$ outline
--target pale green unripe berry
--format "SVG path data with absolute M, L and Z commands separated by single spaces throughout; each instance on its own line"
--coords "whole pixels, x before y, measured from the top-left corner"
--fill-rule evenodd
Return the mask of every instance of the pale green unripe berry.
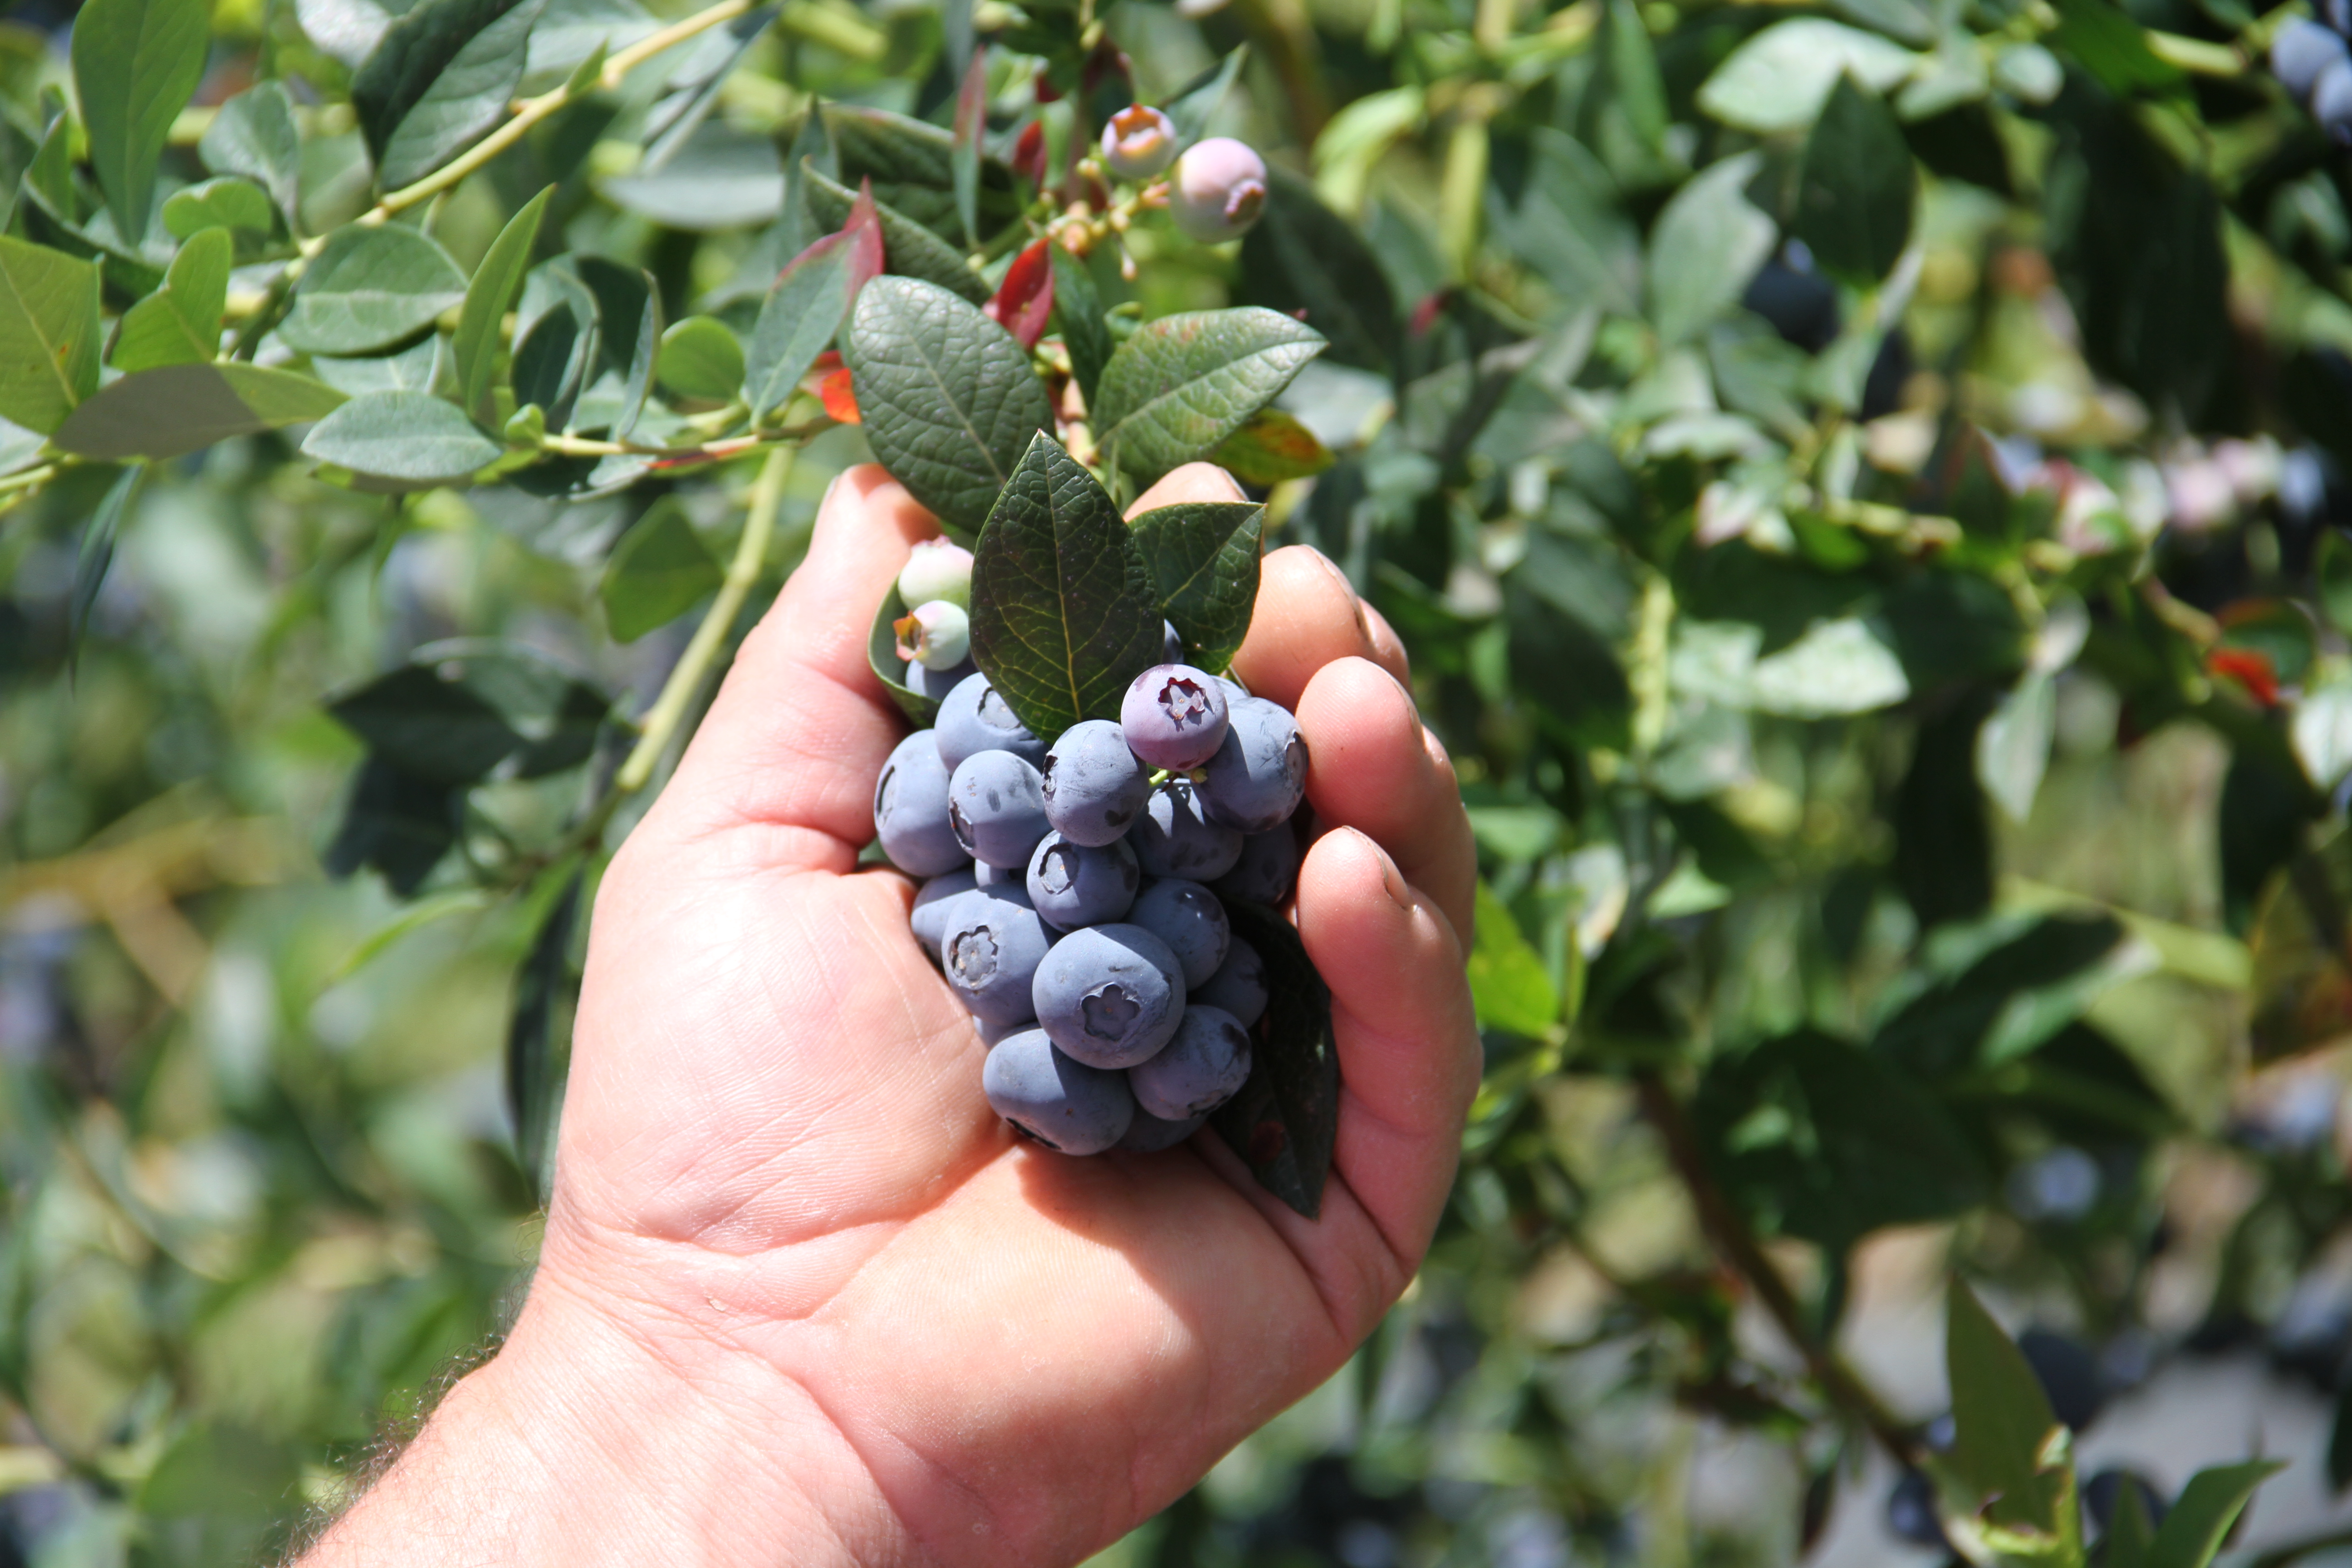
M 934 670 L 947 670 L 964 661 L 970 650 L 969 617 L 962 606 L 942 600 L 932 600 L 920 605 L 908 615 L 892 623 L 899 658 Z
M 1160 174 L 1176 157 L 1179 137 L 1174 122 L 1160 110 L 1138 103 L 1113 115 L 1105 127 L 1100 142 L 1104 163 L 1113 174 L 1129 180 L 1147 180 Z
M 902 603 L 912 606 L 940 600 L 956 606 L 968 607 L 973 557 L 967 550 L 943 538 L 917 543 L 897 581 Z
M 1212 243 L 1235 238 L 1254 225 L 1263 209 L 1268 193 L 1267 169 L 1256 152 L 1233 138 L 1210 138 L 1189 147 L 1177 162 L 1169 197 L 1170 212 L 1178 227 L 1196 240 Z

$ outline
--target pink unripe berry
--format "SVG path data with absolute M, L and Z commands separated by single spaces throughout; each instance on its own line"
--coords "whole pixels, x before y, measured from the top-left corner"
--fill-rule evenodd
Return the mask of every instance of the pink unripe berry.
M 899 658 L 936 670 L 951 669 L 967 657 L 970 646 L 968 616 L 963 608 L 948 601 L 935 600 L 922 604 L 907 616 L 892 623 Z
M 1118 177 L 1133 180 L 1146 180 L 1160 174 L 1176 156 L 1179 135 L 1171 120 L 1157 108 L 1138 104 L 1115 113 L 1106 125 L 1100 142 L 1105 165 Z
M 1211 244 L 1237 237 L 1257 221 L 1268 193 L 1267 170 L 1261 157 L 1246 144 L 1231 138 L 1209 138 L 1188 148 L 1177 162 L 1169 198 L 1170 212 L 1178 227 L 1195 239 Z

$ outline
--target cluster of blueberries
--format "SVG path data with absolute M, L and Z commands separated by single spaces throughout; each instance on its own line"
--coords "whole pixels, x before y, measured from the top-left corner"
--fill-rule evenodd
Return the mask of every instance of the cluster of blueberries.
M 2271 52 L 2272 71 L 2297 100 L 2305 105 L 2331 137 L 2340 143 L 2352 143 L 2352 49 L 2347 49 L 2347 37 L 2352 35 L 2352 4 L 2345 0 L 2323 0 L 2319 7 L 2323 20 L 2298 18 L 2286 23 L 2273 37 Z
M 913 732 L 894 750 L 876 786 L 875 822 L 882 849 L 902 871 L 924 879 L 909 921 L 989 1047 L 982 1084 L 992 1109 L 1024 1133 L 1065 1153 L 1165 1149 L 1187 1137 L 1249 1077 L 1250 1034 L 1270 1000 L 1262 956 L 1232 933 L 1226 899 L 1272 907 L 1289 896 L 1301 856 L 1294 817 L 1303 799 L 1307 752 L 1291 713 L 1232 681 L 1184 664 L 1171 627 L 1166 660 L 1137 677 L 1123 698 L 1120 721 L 1084 720 L 1047 744 L 1022 723 L 985 675 L 971 670 L 945 690 L 933 728 Z M 959 672 L 929 666 L 918 636 L 908 685 Z

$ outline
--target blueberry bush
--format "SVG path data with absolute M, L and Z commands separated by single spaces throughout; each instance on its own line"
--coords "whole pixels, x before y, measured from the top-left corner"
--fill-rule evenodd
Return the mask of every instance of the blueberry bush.
M 795 565 L 830 477 L 879 460 L 944 528 L 873 616 L 873 674 L 919 726 L 881 784 L 875 858 L 931 879 L 910 937 L 941 948 L 986 923 L 1024 984 L 967 977 L 997 1100 L 1158 1140 L 1250 1075 L 1206 1137 L 1277 1118 L 1303 1153 L 1260 1179 L 1310 1209 L 1334 1096 L 1314 983 L 1276 913 L 1298 842 L 1181 732 L 1255 700 L 1220 686 L 1266 547 L 1321 549 L 1410 647 L 1417 702 L 1453 757 L 1481 854 L 1472 972 L 1487 1063 L 1449 1217 L 1413 1290 L 1345 1373 L 1108 1555 L 1119 1564 L 1779 1563 L 1858 1540 L 1875 1559 L 2195 1568 L 2245 1538 L 2278 1565 L 2342 1545 L 2324 1523 L 2266 1526 L 2268 1498 L 2352 1483 L 2352 1301 L 2343 1093 L 2352 1022 L 2352 84 L 2342 6 L 2219 0 L 29 0 L 0 27 L 0 1564 L 235 1564 L 280 1553 L 497 1334 L 531 1262 L 594 881 L 689 737 L 730 648 Z M 2313 1441 L 2172 1470 L 2074 1463 L 2128 1404 L 2207 1366 L 2317 1409 Z M 1124 963 L 1161 1055 L 1066 1075 L 1048 1024 Z M 1160 474 L 1205 458 L 1242 480 L 1248 502 L 1119 515 Z M 1173 661 L 1192 693 L 1124 713 L 1129 687 Z M 987 821 L 947 814 L 971 765 L 1000 775 Z

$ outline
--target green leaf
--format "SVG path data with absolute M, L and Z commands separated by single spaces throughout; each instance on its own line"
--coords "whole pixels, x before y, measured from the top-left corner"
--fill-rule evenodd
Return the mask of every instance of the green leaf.
M 120 321 L 110 358 L 117 369 L 134 372 L 167 365 L 205 363 L 218 354 L 227 288 L 234 260 L 234 241 L 226 229 L 209 229 L 191 237 L 175 256 L 162 289 L 126 311 Z
M 379 186 L 388 191 L 404 187 L 435 172 L 505 120 L 525 67 L 527 40 L 544 0 L 427 0 L 394 22 L 352 81 L 352 101 L 375 164 Z
M 1497 899 L 1483 877 L 1476 882 L 1474 945 L 1467 960 L 1467 973 L 1479 1027 L 1541 1038 L 1559 1021 L 1560 1000 L 1540 956 L 1526 940 L 1509 909 Z
M 320 421 L 303 440 L 302 450 L 312 458 L 368 476 L 419 483 L 461 479 L 499 458 L 503 449 L 453 405 L 421 391 L 371 393 L 350 400 Z
M 965 264 L 964 256 L 921 224 L 881 202 L 875 203 L 890 273 L 922 279 L 960 294 L 977 306 L 992 298 L 987 281 Z M 810 210 L 824 228 L 837 228 L 849 220 L 858 193 L 829 178 L 813 165 L 803 165 L 803 174 Z
M 1027 354 L 1005 330 L 944 289 L 913 279 L 884 276 L 866 285 L 854 305 L 845 349 L 867 438 L 875 456 L 950 532 L 969 538 L 986 521 L 997 496 L 1039 431 L 1053 428 L 1053 412 Z
M 321 858 L 324 868 L 334 878 L 348 877 L 363 867 L 379 870 L 391 892 L 401 898 L 413 897 L 455 843 L 463 804 L 463 791 L 410 774 L 384 757 L 371 753 L 356 771 L 338 830 Z
M 570 1032 L 564 1014 L 567 996 L 576 1003 L 578 981 L 572 972 L 571 952 L 581 904 L 585 867 L 576 865 L 562 875 L 556 896 L 536 931 L 518 973 L 507 1038 L 506 1063 L 509 1108 L 515 1132 L 516 1158 L 536 1200 L 544 1203 L 551 1187 L 555 1144 L 570 1056 Z
M 78 550 L 76 570 L 68 601 L 67 656 L 69 668 L 75 664 L 89 616 L 111 562 L 120 529 L 131 499 L 146 472 L 142 467 L 134 466 L 124 468 L 109 489 L 84 530 Z
M 721 404 L 734 399 L 745 383 L 745 356 L 742 345 L 731 329 L 713 316 L 698 315 L 686 318 L 665 330 L 657 355 L 656 378 L 663 386 L 678 396 Z
M 850 191 L 870 178 L 879 203 L 953 248 L 961 243 L 962 234 L 955 193 L 955 141 L 952 130 L 875 108 L 828 102 L 820 114 L 837 158 L 835 166 L 822 171 Z M 977 218 L 983 239 L 1018 215 L 1011 172 L 1002 163 L 983 155 L 978 163 Z M 898 261 L 894 241 L 892 269 L 906 270 Z
M 1229 51 L 1217 65 L 1209 68 L 1175 91 L 1161 107 L 1175 127 L 1180 144 L 1188 145 L 1206 135 L 1211 120 L 1224 102 L 1246 64 L 1250 50 L 1246 43 Z
M 2127 1475 L 2116 1491 L 2111 1522 L 2104 1539 L 2101 1568 L 2147 1568 L 2147 1554 L 2154 1534 L 2141 1485 Z
M 414 0 L 295 0 L 294 10 L 303 34 L 324 54 L 350 68 L 359 68 L 378 46 L 394 16 L 414 8 Z
M 897 656 L 897 637 L 893 624 L 908 611 L 894 583 L 887 593 L 869 628 L 868 651 L 869 666 L 888 694 L 916 728 L 929 727 L 934 722 L 940 706 L 939 700 L 915 692 L 903 683 L 908 665 Z
M 193 452 L 224 439 L 324 418 L 346 402 L 345 395 L 307 375 L 245 363 L 166 363 L 120 377 L 78 407 L 51 437 L 58 447 L 95 460 L 118 461 L 134 458 L 164 459 Z
M 97 388 L 100 365 L 100 273 L 97 266 L 13 237 L 0 236 L 0 418 L 46 435 L 55 431 L 73 408 Z
M 572 429 L 573 411 L 599 349 L 593 299 L 574 279 L 579 299 L 563 299 L 536 318 L 522 334 L 512 356 L 511 383 L 518 405 L 539 405 L 551 427 Z
M 1859 288 L 1874 287 L 1892 270 L 1909 240 L 1916 181 L 1910 151 L 1892 109 L 1849 77 L 1840 78 L 1807 142 L 1799 181 L 1794 234 L 1809 247 L 1822 269 Z
M 1223 310 L 1181 312 L 1148 322 L 1120 345 L 1103 372 L 1093 412 L 1096 439 L 1108 460 L 1146 484 L 1182 463 L 1205 457 L 1283 391 L 1300 367 L 1322 350 L 1325 341 L 1314 329 L 1281 313 L 1255 306 Z
M 1226 670 L 1246 633 L 1257 597 L 1265 508 L 1254 503 L 1182 503 L 1156 509 L 1136 519 L 1130 528 L 1157 594 L 1164 618 L 1175 626 L 1192 663 L 1215 673 Z
M 1750 37 L 1717 67 L 1699 90 L 1696 105 L 1705 112 L 1733 127 L 1762 134 L 1790 132 L 1812 122 L 1839 80 L 1849 74 L 1874 92 L 1886 93 L 1919 70 L 1923 58 L 1873 34 L 1824 18 L 1801 17 L 1777 23 Z
M 659 24 L 635 0 L 548 0 L 530 39 L 524 91 L 551 87 L 569 79 L 591 58 L 628 47 L 658 29 Z
M 1275 912 L 1237 900 L 1227 905 L 1233 932 L 1257 952 L 1265 965 L 1270 1000 L 1267 1011 L 1252 1032 L 1252 1072 L 1240 1091 L 1212 1116 L 1212 1125 L 1227 1145 L 1249 1165 L 1258 1183 L 1307 1219 L 1315 1219 L 1336 1140 L 1340 1081 L 1328 993 L 1291 924 Z
M 258 185 L 239 177 L 215 178 L 173 193 L 163 203 L 162 215 L 166 232 L 181 241 L 212 227 L 270 236 L 277 223 L 277 210 L 268 195 Z
M 1888 1011 L 1873 1042 L 1873 1051 L 1898 1058 L 1916 1072 L 1936 1079 L 1986 1068 L 2027 1054 L 2079 1016 L 2105 990 L 2147 970 L 2154 955 L 2137 943 L 2126 943 L 2123 927 L 2105 916 L 2006 914 L 1940 932 L 1922 962 L 1885 999 Z
M 492 417 L 491 394 L 504 316 L 514 302 L 531 263 L 531 255 L 553 186 L 546 186 L 507 222 L 477 268 L 464 296 L 458 323 L 452 339 L 459 405 L 485 423 Z
M 711 232 L 752 226 L 775 218 L 783 207 L 787 188 L 782 164 L 772 139 L 740 132 L 718 121 L 705 121 L 657 172 L 602 177 L 595 183 L 599 193 L 620 208 L 662 226 L 697 232 Z
M 785 405 L 817 357 L 832 345 L 858 293 L 882 268 L 883 241 L 872 202 L 861 195 L 845 229 L 814 242 L 784 268 L 765 299 L 744 353 L 743 396 L 756 424 Z
M 2053 1437 L 2063 1435 L 2039 1380 L 2029 1363 L 1962 1280 L 1955 1278 L 1948 1289 L 1946 1356 L 1956 1435 L 1948 1463 L 1952 1472 L 1983 1501 L 1982 1518 L 1991 1525 L 2038 1531 L 2079 1544 L 2080 1517 L 2072 1508 L 2071 1471 L 2049 1467 L 2045 1456 Z
M 1749 279 L 1774 247 L 1778 231 L 1771 218 L 1748 203 L 1743 192 L 1761 168 L 1761 154 L 1748 153 L 1720 161 L 1682 186 L 1662 212 L 1649 241 L 1646 265 L 1649 313 L 1660 334 L 1669 344 L 1687 342 L 1739 300 Z
M 276 334 L 288 346 L 311 353 L 352 354 L 385 347 L 419 331 L 464 300 L 467 279 L 436 243 L 415 229 L 397 225 L 365 226 L 352 225 L 334 231 L 304 274 Z
M 1265 487 L 1321 473 L 1332 467 L 1336 458 L 1304 424 L 1288 413 L 1271 407 L 1261 410 L 1219 445 L 1209 458 L 1246 484 Z
M 608 562 L 598 590 L 610 632 L 615 640 L 625 644 L 677 617 L 719 586 L 724 573 L 675 500 L 667 498 L 654 505 L 622 538 Z
M 2231 1529 L 2258 1487 L 2269 1477 L 2288 1467 L 2284 1460 L 2254 1459 L 2233 1465 L 2205 1468 L 2193 1475 L 2150 1542 L 2146 1561 L 2148 1568 L 2207 1568 L 2222 1546 Z
M 600 257 L 584 255 L 557 258 L 553 268 L 572 273 L 592 302 L 596 357 L 588 369 L 573 426 L 584 429 L 605 429 L 623 437 L 633 429 L 650 387 L 662 324 L 658 289 L 648 273 Z
M 1091 410 L 1102 372 L 1115 348 L 1095 283 L 1085 262 L 1056 244 L 1047 250 L 1054 273 L 1053 326 L 1061 335 L 1071 360 L 1073 374 L 1087 406 Z
M 506 763 L 516 777 L 540 777 L 587 761 L 611 705 L 604 693 L 548 656 L 516 643 L 460 638 L 418 647 L 405 663 L 330 700 L 326 711 L 383 757 L 413 777 L 444 786 L 471 785 Z
M 1023 722 L 1039 736 L 1056 736 L 1086 718 L 1116 719 L 1126 687 L 1160 659 L 1163 646 L 1159 602 L 1142 553 L 1108 492 L 1048 435 L 1035 433 L 982 528 L 974 553 L 971 616 L 972 658 Z
M 1878 626 L 1857 616 L 1817 621 L 1791 645 L 1759 658 L 1764 632 L 1753 624 L 1691 621 L 1677 623 L 1671 669 L 1676 690 L 1738 709 L 1800 718 L 1820 718 L 1874 710 L 1903 700 L 1912 690 L 1901 663 Z
M 383 356 L 354 358 L 314 356 L 310 362 L 313 374 L 335 389 L 352 396 L 371 392 L 401 390 L 433 391 L 445 350 L 444 342 L 437 334 L 423 338 L 406 349 Z
M 951 160 L 953 197 L 964 243 L 971 250 L 980 248 L 978 201 L 983 139 L 986 128 L 988 64 L 985 52 L 975 53 L 963 72 L 956 100 L 952 130 L 953 141 Z
M 1276 166 L 1270 170 L 1268 196 L 1259 219 L 1244 237 L 1235 300 L 1298 317 L 1328 338 L 1332 360 L 1386 374 L 1394 361 L 1398 326 L 1396 304 L 1384 269 L 1357 229 L 1322 203 L 1311 184 Z
M 2140 92 L 2166 89 L 2185 80 L 2182 69 L 2156 55 L 2148 44 L 2143 25 L 2125 8 L 2104 0 L 2057 0 L 2058 25 L 2046 40 L 2063 56 L 2078 63 L 2111 92 L 2126 99 Z
M 1986 792 L 2015 824 L 2026 822 L 2049 762 L 2055 721 L 2055 684 L 2049 675 L 2038 671 L 2030 673 L 2000 700 L 1977 734 L 1975 755 L 1977 778 Z
M 205 168 L 214 174 L 241 176 L 258 184 L 289 221 L 298 214 L 301 149 L 291 100 L 284 83 L 272 80 L 259 83 L 223 103 L 198 142 L 198 154 Z
M 88 0 L 74 17 L 70 50 L 76 91 L 88 142 L 89 160 L 118 231 L 133 246 L 144 238 L 152 211 L 157 177 L 172 123 L 201 82 L 210 46 L 209 18 L 204 0 Z
M 1529 139 L 1532 153 L 1528 178 L 1516 206 L 1505 204 L 1498 190 L 1490 196 L 1489 217 L 1498 239 L 1532 267 L 1563 301 L 1631 314 L 1637 306 L 1643 258 L 1639 233 L 1617 205 L 1613 180 L 1581 143 L 1552 128 L 1538 126 Z
M 730 74 L 777 15 L 774 5 L 763 6 L 702 35 L 685 51 L 687 58 L 672 71 L 662 96 L 649 108 L 640 133 L 646 149 L 640 166 L 641 173 L 657 173 L 709 116 Z

